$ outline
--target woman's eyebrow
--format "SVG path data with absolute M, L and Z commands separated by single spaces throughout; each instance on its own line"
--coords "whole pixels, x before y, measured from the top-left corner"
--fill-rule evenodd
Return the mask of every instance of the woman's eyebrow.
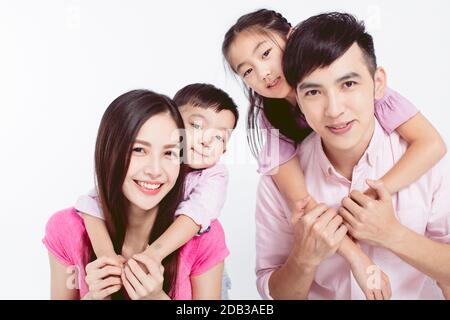
M 138 143 L 146 146 L 151 147 L 151 143 L 148 142 L 143 140 L 137 139 L 136 138 L 135 143 Z
M 266 40 L 262 40 L 264 41 L 259 42 L 255 47 L 253 50 L 252 54 L 253 56 L 256 51 L 257 51 L 260 46 L 266 42 L 268 41 Z M 245 64 L 245 60 L 244 62 L 241 62 L 238 66 L 237 64 L 236 70 L 239 74 L 239 69 Z
M 152 144 L 148 142 L 143 140 L 137 139 L 136 138 L 135 143 L 138 143 L 146 146 L 151 148 Z M 178 143 L 174 143 L 172 144 L 168 144 L 164 145 L 164 148 L 169 148 L 180 147 L 180 144 Z

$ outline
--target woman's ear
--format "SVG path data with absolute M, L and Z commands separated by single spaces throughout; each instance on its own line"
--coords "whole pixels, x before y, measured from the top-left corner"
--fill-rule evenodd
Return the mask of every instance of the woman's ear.
M 381 67 L 378 67 L 375 72 L 374 77 L 374 93 L 375 99 L 379 99 L 383 98 L 385 90 L 387 83 L 387 78 L 385 70 Z
M 288 33 L 286 38 L 289 39 L 292 34 L 296 29 L 295 27 L 291 27 Z

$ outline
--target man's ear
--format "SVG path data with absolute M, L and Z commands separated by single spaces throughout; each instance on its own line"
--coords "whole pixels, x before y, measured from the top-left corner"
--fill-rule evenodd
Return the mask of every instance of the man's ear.
M 378 67 L 375 72 L 374 77 L 374 91 L 375 99 L 379 99 L 383 98 L 387 83 L 387 78 L 385 70 L 381 67 Z

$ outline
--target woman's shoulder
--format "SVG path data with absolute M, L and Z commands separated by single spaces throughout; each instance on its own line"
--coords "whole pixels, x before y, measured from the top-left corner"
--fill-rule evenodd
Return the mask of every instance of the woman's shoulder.
M 49 219 L 47 223 L 46 230 L 52 233 L 57 233 L 66 234 L 68 233 L 72 235 L 75 233 L 81 232 L 85 230 L 84 223 L 82 218 L 75 208 L 71 207 L 72 208 L 67 208 L 59 211 L 53 214 Z
M 86 247 L 88 238 L 83 219 L 74 208 L 67 208 L 54 213 L 49 219 L 46 225 L 45 232 L 45 236 L 43 240 L 49 251 L 55 255 L 61 261 L 66 264 L 70 264 L 75 263 L 78 258 L 78 256 Z

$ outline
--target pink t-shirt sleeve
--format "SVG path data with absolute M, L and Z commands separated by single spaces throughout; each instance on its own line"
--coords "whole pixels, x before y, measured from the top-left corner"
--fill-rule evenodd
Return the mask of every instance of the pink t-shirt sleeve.
M 375 108 L 374 112 L 380 124 L 387 133 L 390 134 L 420 111 L 408 100 L 397 92 L 389 88 L 386 88 L 383 98 L 379 100 L 375 100 Z
M 83 251 L 87 245 L 85 237 L 86 235 L 84 224 L 82 219 L 76 212 L 75 208 L 67 208 L 53 214 L 47 222 L 43 242 L 47 248 L 59 261 L 65 265 L 72 265 L 76 264 L 81 260 Z
M 188 216 L 194 220 L 196 224 L 201 226 L 201 232 L 205 232 L 210 225 L 211 221 L 218 218 L 226 200 L 226 194 L 228 183 L 228 172 L 226 166 L 222 164 L 218 164 L 210 168 L 203 170 L 199 179 L 195 186 L 184 201 L 180 203 L 176 211 L 176 216 L 183 214 Z M 189 174 L 187 178 L 189 180 Z
M 47 223 L 45 230 L 45 234 L 43 242 L 48 250 L 58 261 L 67 266 L 74 266 L 78 271 L 78 275 L 79 293 L 81 298 L 89 291 L 85 279 L 86 275 L 85 271 L 85 267 L 89 261 L 91 249 L 90 241 L 85 228 L 83 220 L 74 208 L 68 208 L 55 213 L 50 218 Z
M 104 220 L 104 216 L 103 211 L 102 211 L 100 206 L 98 194 L 96 190 L 97 189 L 92 189 L 86 194 L 79 196 L 75 204 L 75 209 L 80 212 L 88 214 L 101 219 Z
M 229 251 L 226 245 L 224 231 L 219 221 L 217 219 L 211 223 L 211 227 L 209 231 L 204 233 L 198 237 L 195 237 L 192 241 L 197 242 L 197 247 L 191 270 L 191 276 L 197 276 L 207 271 L 219 263 L 223 262 L 229 254 Z
M 265 175 L 271 175 L 276 174 L 276 169 L 281 165 L 287 162 L 297 154 L 297 146 L 293 141 L 283 136 L 279 131 L 272 126 L 263 113 L 261 113 L 259 122 L 265 142 L 257 157 L 258 165 L 258 173 Z
M 70 250 L 68 250 L 67 246 L 66 235 L 70 234 L 70 229 L 66 222 L 66 212 L 70 209 L 66 209 L 58 212 L 51 216 L 46 225 L 45 231 L 45 235 L 43 241 L 49 252 L 59 261 L 64 265 L 69 266 L 74 264 Z

